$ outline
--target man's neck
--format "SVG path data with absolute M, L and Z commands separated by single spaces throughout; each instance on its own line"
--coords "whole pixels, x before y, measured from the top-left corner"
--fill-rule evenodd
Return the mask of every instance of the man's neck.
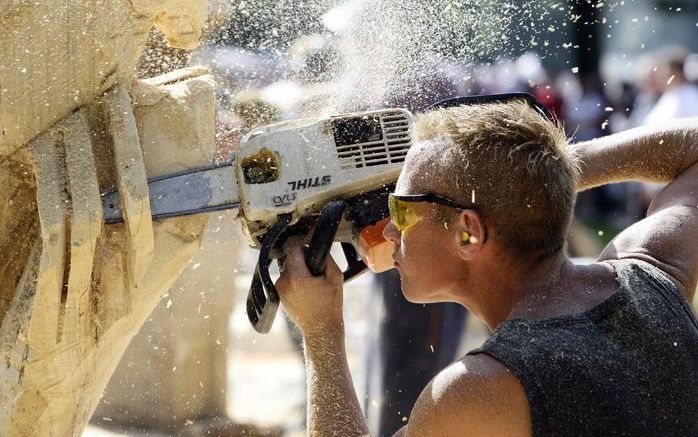
M 471 277 L 472 285 L 469 289 L 477 290 L 470 304 L 477 315 L 493 330 L 503 321 L 510 318 L 518 313 L 520 309 L 536 305 L 542 297 L 547 298 L 550 290 L 556 287 L 561 282 L 564 271 L 570 262 L 564 250 L 560 250 L 554 254 L 532 261 L 524 259 L 512 259 L 489 264 L 478 277 Z

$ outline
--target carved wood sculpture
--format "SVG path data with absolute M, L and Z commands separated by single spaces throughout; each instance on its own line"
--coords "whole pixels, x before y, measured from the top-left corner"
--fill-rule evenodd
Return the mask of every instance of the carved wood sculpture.
M 197 44 L 206 13 L 206 0 L 6 0 L 0 10 L 0 27 L 5 32 L 0 42 L 0 436 L 80 436 L 127 344 L 197 250 L 208 216 L 151 221 L 146 178 L 213 162 L 215 102 L 212 79 L 205 70 L 192 68 L 144 81 L 131 79 L 148 32 L 153 25 L 163 31 L 172 45 L 189 49 Z M 119 186 L 125 224 L 103 225 L 100 192 L 112 186 Z

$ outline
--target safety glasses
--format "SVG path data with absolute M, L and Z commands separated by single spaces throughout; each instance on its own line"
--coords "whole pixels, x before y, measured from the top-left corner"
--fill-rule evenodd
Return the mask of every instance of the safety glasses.
M 389 194 L 388 204 L 391 220 L 398 231 L 404 232 L 419 221 L 421 217 L 412 204 L 416 202 L 428 202 L 462 210 L 467 209 L 469 207 L 463 206 L 448 198 L 437 194 L 430 193 L 426 194 L 404 195 Z
M 495 103 L 504 103 L 517 100 L 521 100 L 525 102 L 540 113 L 543 117 L 552 122 L 556 122 L 554 115 L 531 94 L 519 92 L 521 93 L 508 93 L 467 96 L 450 98 L 433 104 L 424 110 L 425 112 L 438 109 L 442 109 L 466 105 L 475 105 Z

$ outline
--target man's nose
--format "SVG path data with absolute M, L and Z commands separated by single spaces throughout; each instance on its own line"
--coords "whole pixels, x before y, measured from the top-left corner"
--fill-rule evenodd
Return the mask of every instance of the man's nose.
M 383 237 L 387 240 L 392 241 L 397 244 L 400 244 L 401 235 L 395 226 L 392 220 L 388 224 L 383 231 Z

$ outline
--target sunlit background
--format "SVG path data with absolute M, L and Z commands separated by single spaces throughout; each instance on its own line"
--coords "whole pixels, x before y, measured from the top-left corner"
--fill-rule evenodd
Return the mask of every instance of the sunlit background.
M 394 106 L 406 107 L 417 113 L 435 101 L 455 95 L 524 91 L 533 93 L 559 116 L 570 136 L 581 141 L 652 122 L 652 108 L 674 81 L 685 80 L 686 86 L 695 86 L 698 74 L 698 2 L 691 0 L 460 0 L 319 0 L 297 1 L 271 0 L 211 1 L 205 43 L 193 53 L 165 48 L 162 36 L 153 31 L 138 72 L 145 78 L 187 65 L 207 65 L 216 75 L 218 104 L 218 161 L 231 160 L 242 136 L 254 126 L 280 120 Z M 304 435 L 305 393 L 304 371 L 298 339 L 282 315 L 278 316 L 270 335 L 256 334 L 246 319 L 244 303 L 258 253 L 246 247 L 237 223 L 229 213 L 213 213 L 202 248 L 128 349 L 84 435 Z M 387 427 L 381 415 L 391 417 L 391 427 L 405 421 L 410 411 L 388 405 L 386 399 L 406 389 L 407 382 L 386 382 L 385 374 L 398 371 L 386 366 L 386 344 L 393 344 L 392 360 L 401 357 L 391 339 L 399 325 L 386 322 L 396 314 L 431 333 L 427 344 L 413 345 L 423 354 L 402 353 L 406 366 L 422 366 L 421 356 L 455 357 L 482 343 L 489 331 L 471 317 L 399 302 L 399 284 L 366 273 L 345 287 L 348 353 L 355 385 L 374 432 Z M 570 239 L 570 252 L 578 257 L 593 257 L 620 229 L 641 218 L 655 187 L 631 183 L 589 191 L 581 196 Z M 681 56 L 685 78 L 660 75 L 665 60 Z

